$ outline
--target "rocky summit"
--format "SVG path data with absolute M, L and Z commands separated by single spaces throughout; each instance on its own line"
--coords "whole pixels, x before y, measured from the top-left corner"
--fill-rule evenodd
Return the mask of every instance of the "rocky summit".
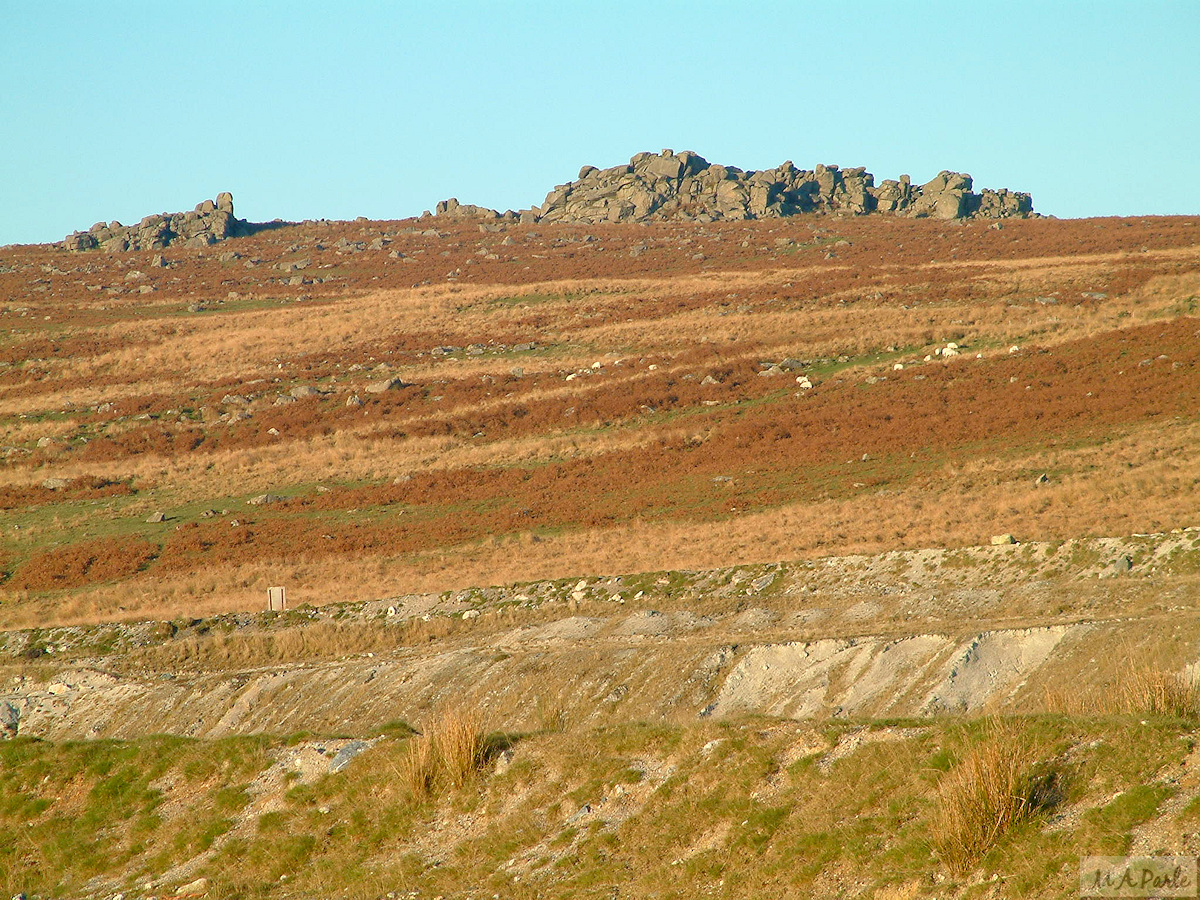
M 923 185 L 914 185 L 908 175 L 876 185 L 874 176 L 861 167 L 843 169 L 833 165 L 817 165 L 814 170 L 797 169 L 791 160 L 769 170 L 745 171 L 736 167 L 712 164 L 694 152 L 665 149 L 661 153 L 639 152 L 626 164 L 603 169 L 584 165 L 575 181 L 553 188 L 542 205 L 515 214 L 462 204 L 454 198 L 440 202 L 434 211 L 441 216 L 480 217 L 535 223 L 598 224 L 608 222 L 677 221 L 707 222 L 788 217 L 804 213 L 858 215 L 881 213 L 910 217 L 995 219 L 1033 216 L 1031 195 L 1006 189 L 975 191 L 969 174 L 944 171 Z
M 173 245 L 182 245 L 193 248 L 205 247 L 236 234 L 245 223 L 235 217 L 232 193 L 222 192 L 213 200 L 203 200 L 190 212 L 164 213 L 145 216 L 138 224 L 126 226 L 117 221 L 96 223 L 87 232 L 76 232 L 66 237 L 60 244 L 64 249 L 77 251 L 99 249 L 109 252 L 160 250 Z

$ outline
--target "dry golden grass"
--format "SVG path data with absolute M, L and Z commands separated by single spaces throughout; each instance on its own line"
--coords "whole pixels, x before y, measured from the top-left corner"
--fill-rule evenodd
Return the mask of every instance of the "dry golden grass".
M 401 770 L 402 783 L 416 802 L 424 802 L 435 792 L 439 770 L 438 760 L 433 735 L 423 734 L 409 740 L 409 749 Z
M 137 652 L 133 656 L 137 663 L 168 671 L 189 669 L 216 670 L 293 662 L 321 658 L 339 658 L 372 652 L 383 653 L 402 647 L 423 644 L 452 635 L 461 628 L 461 621 L 442 616 L 428 620 L 409 619 L 398 625 L 381 625 L 362 622 L 311 622 L 263 631 L 216 632 L 194 637 L 182 636 Z
M 317 303 L 275 303 L 266 284 L 253 287 L 255 303 L 184 316 L 181 299 L 84 296 L 66 311 L 91 310 L 52 338 L 29 331 L 31 375 L 0 386 L 4 441 L 25 445 L 0 468 L 0 486 L 35 487 L 48 476 L 132 479 L 138 492 L 113 507 L 105 526 L 123 533 L 154 510 L 231 507 L 238 497 L 300 485 L 387 482 L 398 476 L 598 461 L 611 452 L 629 460 L 665 441 L 699 447 L 764 398 L 767 381 L 703 408 L 692 389 L 708 362 L 750 373 L 760 361 L 790 356 L 826 360 L 902 346 L 913 360 L 949 339 L 993 357 L 1018 342 L 1033 354 L 1069 340 L 1187 314 L 1200 286 L 1197 247 L 1151 245 L 1146 252 L 1094 252 L 1136 235 L 1123 225 L 1022 223 L 1001 236 L 973 226 L 950 230 L 937 223 L 837 223 L 855 245 L 828 261 L 771 250 L 779 231 L 808 241 L 811 222 L 725 228 L 707 272 L 681 265 L 682 239 L 713 240 L 688 229 L 612 230 L 601 237 L 609 261 L 643 238 L 654 243 L 650 267 L 593 265 L 591 253 L 566 251 L 551 264 L 534 263 L 524 284 L 456 283 L 396 288 L 387 263 L 331 259 L 346 281 L 317 290 Z M 1187 450 L 1200 437 L 1193 422 L 1133 418 L 1124 437 L 1067 436 L 1015 454 L 961 444 L 928 471 L 893 466 L 883 490 L 852 490 L 854 472 L 821 473 L 827 484 L 799 503 L 790 485 L 714 515 L 720 500 L 689 497 L 670 510 L 677 481 L 663 480 L 663 500 L 643 522 L 611 509 L 607 525 L 576 524 L 557 510 L 538 526 L 539 543 L 526 532 L 467 538 L 429 549 L 438 537 L 401 556 L 366 541 L 344 558 L 321 557 L 321 539 L 302 545 L 315 555 L 246 556 L 185 572 L 164 564 L 118 584 L 81 586 L 68 595 L 20 595 L 8 583 L 0 624 L 45 624 L 143 616 L 192 615 L 257 607 L 264 586 L 285 582 L 296 602 L 314 603 L 596 572 L 624 573 L 988 541 L 998 521 L 1023 540 L 1158 530 L 1192 523 L 1200 465 Z M 0 547 L 11 572 L 46 545 L 89 537 L 91 511 L 66 503 L 53 522 L 36 507 Z M 380 361 L 446 400 L 438 405 L 416 396 L 349 416 L 342 402 Z M 425 351 L 440 342 L 489 341 L 537 340 L 538 353 L 435 358 Z M 317 379 L 336 390 L 320 407 L 299 408 L 293 433 L 270 395 Z M 198 297 L 219 279 L 264 277 L 196 258 L 186 264 Z M 214 399 L 224 392 L 254 394 L 256 422 L 225 425 Z M 425 252 L 471 254 L 484 237 L 457 234 L 433 240 L 412 238 Z M 202 406 L 206 442 L 195 453 L 173 450 L 200 430 L 161 411 Z M 135 397 L 160 418 L 92 412 L 87 407 Z M 519 252 L 557 252 L 555 235 L 529 242 L 518 232 Z M 323 517 L 336 538 L 360 523 L 349 513 Z M 604 361 L 604 378 L 564 381 L 560 375 Z M 74 437 L 72 447 L 25 452 L 42 436 Z M 952 390 L 971 391 L 965 360 L 957 360 Z M 868 374 L 861 362 L 838 388 L 853 402 L 853 384 Z M 612 399 L 645 392 L 645 415 Z M 1029 472 L 1051 470 L 1054 482 L 1035 489 Z M 982 384 L 999 368 L 986 361 L 977 370 Z M 557 414 L 580 403 L 579 421 Z M 515 382 L 508 377 L 515 362 L 527 373 Z M 266 443 L 264 419 L 280 427 Z M 422 513 L 445 513 L 424 497 Z M 1129 225 L 1156 234 L 1151 222 Z M 524 276 L 495 270 L 497 280 Z
M 1121 686 L 1119 702 L 1124 711 L 1137 714 L 1165 715 L 1186 719 L 1193 719 L 1200 715 L 1200 682 L 1193 673 L 1166 672 L 1152 667 L 1143 667 L 1130 672 Z
M 402 770 L 403 784 L 418 803 L 429 799 L 441 788 L 455 790 L 463 787 L 473 779 L 485 761 L 486 745 L 482 714 L 476 709 L 468 707 L 450 707 L 443 711 L 437 720 L 421 734 L 411 740 Z
M 989 724 L 988 735 L 938 782 L 937 805 L 931 821 L 931 841 L 943 863 L 955 874 L 963 875 L 1016 824 L 1055 802 L 1053 780 L 1035 777 L 1034 767 L 1038 760 L 1036 749 L 1016 726 Z
M 434 731 L 434 740 L 445 778 L 449 785 L 456 789 L 463 786 L 475 773 L 483 761 L 485 747 L 482 715 L 475 709 L 452 708 L 444 712 Z
M 136 579 L 79 591 L 47 608 L 39 603 L 5 603 L 0 618 L 7 627 L 78 623 L 110 618 L 168 618 L 259 608 L 268 585 L 287 584 L 292 603 L 318 603 L 574 576 L 584 572 L 613 574 L 771 562 L 834 553 L 872 553 L 895 549 L 986 544 L 1000 522 L 1023 541 L 1167 530 L 1195 523 L 1193 485 L 1200 482 L 1200 458 L 1192 451 L 1200 442 L 1200 424 L 1167 422 L 1100 446 L 1033 454 L 1006 460 L 983 458 L 952 463 L 928 485 L 790 505 L 716 522 L 633 523 L 625 526 L 565 533 L 534 542 L 529 535 L 515 535 L 399 557 L 382 555 L 357 558 L 352 565 L 319 560 L 275 563 L 252 562 L 141 581 Z M 1027 474 L 1042 467 L 1075 473 L 1035 488 Z
M 925 886 L 919 881 L 911 881 L 904 884 L 884 887 L 874 894 L 874 900 L 917 900 L 922 897 Z
M 0 387 L 0 413 L 26 413 L 68 400 L 91 404 L 147 391 L 166 391 L 199 381 L 272 376 L 281 348 L 302 345 L 308 352 L 336 355 L 370 347 L 381 336 L 415 330 L 434 333 L 476 318 L 500 325 L 519 319 L 521 310 L 488 308 L 487 302 L 519 294 L 584 295 L 601 309 L 633 297 L 681 298 L 720 290 L 738 293 L 778 290 L 828 269 L 807 267 L 654 278 L 563 279 L 511 287 L 436 286 L 351 295 L 332 304 L 246 311 L 231 315 L 179 321 L 166 326 L 159 322 L 122 322 L 105 329 L 80 329 L 79 335 L 99 337 L 118 348 L 86 358 L 52 361 L 53 376 L 38 397 L 8 398 Z M 795 335 L 802 334 L 804 349 L 816 354 L 868 348 L 886 334 L 890 342 L 924 344 L 940 338 L 924 334 L 954 327 L 972 337 L 1002 341 L 1028 334 L 1039 320 L 1049 325 L 1039 339 L 1065 340 L 1086 333 L 1121 309 L 1135 311 L 1123 324 L 1133 324 L 1155 316 L 1195 291 L 1195 275 L 1160 276 L 1133 297 L 1114 298 L 1086 306 L 1042 308 L 1005 305 L 1006 296 L 1052 290 L 1063 278 L 1094 279 L 1122 260 L 1112 254 L 1060 259 L 934 264 L 927 268 L 945 274 L 962 270 L 962 278 L 983 279 L 999 302 L 981 304 L 965 329 L 960 307 L 930 308 L 917 318 L 904 309 L 862 301 L 812 317 L 814 310 L 749 317 L 732 315 L 722 321 L 707 310 L 676 317 L 649 332 L 639 323 L 590 328 L 574 314 L 572 300 L 545 303 L 544 311 L 559 318 L 574 344 L 614 346 L 632 339 L 647 348 L 670 348 L 704 333 L 710 340 L 723 340 L 752 326 L 765 342 L 794 346 Z M 55 393 L 53 381 L 70 378 L 96 379 L 119 372 L 124 383 Z M 842 293 L 856 297 L 887 286 L 885 277 L 825 297 L 835 302 Z M 1154 250 L 1152 258 L 1191 258 L 1194 250 Z M 587 352 L 567 362 L 581 363 Z M 422 366 L 414 374 L 428 374 Z

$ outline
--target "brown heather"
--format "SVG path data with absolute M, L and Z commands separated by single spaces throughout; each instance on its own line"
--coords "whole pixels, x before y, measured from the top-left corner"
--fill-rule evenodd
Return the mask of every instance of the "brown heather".
M 265 586 L 285 582 L 294 602 L 320 603 L 577 574 L 704 567 L 844 553 L 981 543 L 999 529 L 1033 540 L 1160 530 L 1191 524 L 1197 506 L 1200 337 L 1197 219 L 1177 218 L 982 223 L 804 218 L 774 222 L 576 228 L 511 226 L 503 233 L 481 233 L 470 223 L 439 224 L 443 238 L 403 232 L 396 223 L 285 227 L 220 245 L 262 263 L 250 269 L 208 251 L 172 250 L 170 269 L 151 269 L 148 254 L 67 254 L 42 247 L 16 248 L 1 281 L 0 325 L 10 336 L 0 349 L 0 510 L 0 624 L 10 626 L 204 614 L 258 607 Z M 338 254 L 334 242 L 385 232 L 412 263 L 377 252 Z M 270 263 L 303 257 L 323 283 L 284 285 Z M 365 386 L 389 373 L 412 386 L 374 395 Z M 318 386 L 324 395 L 275 405 L 296 386 Z M 124 292 L 125 274 L 136 269 L 155 293 Z M 252 508 L 243 501 L 259 493 L 285 493 L 288 502 Z M 766 363 L 800 359 L 801 369 L 761 378 Z M 952 360 L 933 355 L 951 340 L 964 349 Z M 795 384 L 801 370 L 815 382 L 811 391 Z

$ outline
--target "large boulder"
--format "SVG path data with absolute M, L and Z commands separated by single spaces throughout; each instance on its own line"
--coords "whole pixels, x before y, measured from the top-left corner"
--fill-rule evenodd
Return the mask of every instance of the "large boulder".
M 913 206 L 912 215 L 920 217 L 926 216 L 943 219 L 954 219 L 963 217 L 971 212 L 973 196 L 971 192 L 972 178 L 967 174 L 942 171 L 939 175 L 921 187 L 919 196 Z
M 483 207 L 461 203 L 455 198 L 449 198 L 438 203 L 435 208 L 435 214 L 441 216 L 471 218 L 497 219 L 502 218 L 501 214 L 495 210 Z

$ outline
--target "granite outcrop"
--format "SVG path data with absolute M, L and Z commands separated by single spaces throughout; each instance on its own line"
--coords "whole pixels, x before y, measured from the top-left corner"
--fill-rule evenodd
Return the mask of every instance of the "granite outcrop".
M 752 171 L 711 163 L 692 151 L 666 151 L 637 153 L 627 164 L 602 169 L 584 165 L 575 181 L 554 187 L 542 204 L 523 211 L 502 213 L 481 207 L 461 204 L 455 197 L 437 204 L 436 215 L 544 223 L 598 224 L 608 222 L 679 221 L 707 222 L 787 217 L 802 214 L 830 214 L 851 215 L 886 214 L 909 217 L 1002 219 L 1034 216 L 1031 195 L 1003 188 L 974 191 L 971 175 L 944 170 L 925 184 L 915 185 L 907 175 L 876 184 L 874 176 L 863 167 L 843 168 L 833 165 L 818 165 L 812 170 L 797 168 L 790 160 L 772 169 Z
M 119 222 L 97 222 L 90 229 L 67 236 L 60 244 L 64 249 L 75 251 L 98 250 L 117 252 L 165 249 L 170 246 L 205 247 L 241 233 L 246 228 L 246 222 L 235 218 L 232 193 L 222 191 L 215 199 L 202 201 L 192 211 L 149 215 L 134 225 L 123 225 Z

